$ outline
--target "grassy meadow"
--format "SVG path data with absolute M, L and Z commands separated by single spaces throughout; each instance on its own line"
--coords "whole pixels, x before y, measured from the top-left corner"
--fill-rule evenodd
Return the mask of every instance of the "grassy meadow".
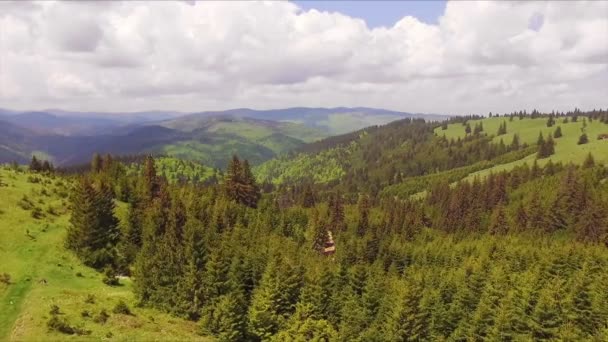
M 556 162 L 582 164 L 588 153 L 592 153 L 596 162 L 608 163 L 608 140 L 598 140 L 597 136 L 604 133 L 608 133 L 608 126 L 596 120 L 589 122 L 588 118 L 581 117 L 575 122 L 564 123 L 562 118 L 557 118 L 554 126 L 547 127 L 547 118 L 530 119 L 526 118 L 520 120 L 516 116 L 511 122 L 508 118 L 500 117 L 493 117 L 480 120 L 469 120 L 472 129 L 477 123 L 482 122 L 485 134 L 495 135 L 494 142 L 499 143 L 501 138 L 506 145 L 511 143 L 515 134 L 519 135 L 520 143 L 526 143 L 530 145 L 535 145 L 540 131 L 545 138 L 554 133 L 557 127 L 561 127 L 562 137 L 555 139 L 555 154 L 547 158 L 538 160 L 538 164 L 542 166 L 550 160 Z M 483 177 L 491 172 L 499 172 L 505 170 L 510 170 L 514 167 L 526 163 L 531 166 L 536 158 L 535 153 L 519 160 L 494 166 L 494 167 L 471 173 L 470 178 L 477 176 Z M 448 125 L 447 130 L 442 130 L 440 126 L 434 131 L 439 137 L 444 135 L 449 139 L 465 138 L 465 125 L 457 123 Z M 583 131 L 584 120 L 586 123 L 585 132 L 590 140 L 587 144 L 577 145 L 578 140 Z M 505 121 L 507 125 L 507 134 L 496 136 L 499 127 Z
M 159 341 L 174 340 L 206 340 L 197 334 L 197 327 L 195 323 L 179 319 L 149 308 L 137 308 L 129 279 L 121 278 L 119 286 L 108 286 L 102 282 L 103 275 L 81 264 L 77 258 L 62 247 L 69 218 L 66 206 L 69 184 L 65 179 L 54 178 L 6 169 L 0 169 L 0 275 L 9 274 L 10 281 L 0 282 L 0 341 L 101 340 L 105 339 L 126 341 L 133 340 Z M 70 326 L 90 331 L 88 335 L 68 335 L 48 330 L 47 325 L 52 304 L 58 306 L 60 311 L 58 317 L 67 321 Z M 113 309 L 119 300 L 126 302 L 133 314 L 129 315 L 112 313 Z M 103 309 L 110 315 L 105 323 L 94 322 Z M 118 216 L 125 212 L 123 204 L 117 207 Z

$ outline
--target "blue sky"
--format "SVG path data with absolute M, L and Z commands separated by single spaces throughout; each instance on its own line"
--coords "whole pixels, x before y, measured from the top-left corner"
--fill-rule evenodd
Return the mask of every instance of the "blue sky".
M 436 24 L 439 18 L 444 12 L 446 1 L 440 0 L 412 1 L 349 1 L 345 0 L 331 1 L 308 1 L 293 1 L 302 8 L 306 10 L 313 8 L 322 11 L 339 12 L 349 16 L 364 19 L 369 27 L 372 28 L 383 26 L 390 27 L 402 18 L 406 16 L 413 16 L 426 23 L 432 24 Z

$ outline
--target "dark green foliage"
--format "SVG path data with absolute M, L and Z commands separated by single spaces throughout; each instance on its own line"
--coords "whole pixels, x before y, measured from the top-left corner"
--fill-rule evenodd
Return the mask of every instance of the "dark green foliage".
M 507 133 L 507 125 L 506 121 L 503 121 L 503 123 L 499 125 L 499 130 L 498 128 L 497 134 L 498 136 L 503 135 Z
M 247 159 L 241 162 L 236 155 L 234 155 L 228 166 L 223 186 L 225 194 L 230 199 L 253 208 L 255 208 L 260 197 L 260 190 L 252 173 Z
M 102 309 L 93 319 L 94 322 L 100 324 L 105 324 L 109 318 L 110 317 L 108 313 L 107 313 L 105 309 Z
M 102 268 L 115 262 L 115 248 L 120 236 L 118 221 L 114 216 L 114 204 L 111 187 L 103 182 L 96 186 L 84 176 L 76 185 L 70 199 L 72 211 L 72 215 L 70 219 L 71 224 L 68 230 L 66 240 L 66 247 L 73 250 L 87 265 L 97 268 Z
M 560 138 L 564 135 L 562 135 L 562 131 L 560 126 L 558 126 L 555 130 L 553 134 L 553 137 L 556 139 Z
M 579 138 L 578 142 L 577 143 L 578 145 L 587 144 L 589 140 L 588 141 L 588 137 L 586 133 L 583 133 Z
M 555 144 L 553 139 L 550 135 L 547 140 L 544 139 L 542 133 L 540 133 L 539 136 L 537 143 L 538 152 L 537 153 L 537 158 L 540 159 L 546 158 L 554 154 L 555 153 L 554 146 Z
M 131 311 L 127 304 L 122 300 L 119 300 L 117 304 L 114 307 L 112 311 L 115 314 L 132 315 Z
M 52 315 L 59 315 L 60 313 L 60 309 L 57 305 L 53 304 L 52 306 L 51 304 L 51 308 L 49 312 Z

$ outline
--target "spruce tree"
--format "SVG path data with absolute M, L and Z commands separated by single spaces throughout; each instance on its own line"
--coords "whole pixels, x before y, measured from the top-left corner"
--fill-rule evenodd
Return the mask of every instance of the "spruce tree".
M 330 204 L 329 212 L 330 216 L 329 221 L 329 230 L 335 233 L 343 231 L 346 229 L 344 208 L 342 196 L 339 191 L 332 196 L 332 200 Z
M 595 161 L 591 153 L 590 151 L 583 162 L 583 168 L 591 168 L 595 166 Z
M 588 142 L 588 137 L 586 133 L 583 133 L 579 138 L 577 143 L 578 145 L 587 144 Z
M 561 126 L 557 126 L 553 134 L 553 137 L 556 139 L 561 138 L 563 136 L 562 133 Z
M 312 188 L 310 184 L 307 184 L 305 188 L 303 196 L 302 205 L 305 208 L 310 208 L 315 206 L 315 197 Z
M 37 172 L 41 171 L 41 165 L 40 161 L 35 157 L 37 156 L 32 156 L 32 158 L 29 166 L 29 170 L 33 172 Z
M 100 155 L 96 153 L 95 153 L 92 158 L 91 163 L 91 172 L 96 173 L 100 172 L 102 169 L 102 160 Z
M 359 197 L 358 207 L 359 219 L 357 225 L 357 235 L 361 237 L 365 235 L 369 228 L 369 209 L 370 205 L 367 196 L 364 195 Z
M 76 186 L 70 199 L 72 210 L 71 222 L 66 238 L 66 246 L 75 251 L 85 264 L 100 269 L 108 265 L 114 265 L 116 257 L 116 246 L 120 237 L 120 231 L 118 227 L 118 221 L 114 215 L 114 204 L 111 189 L 107 184 L 101 183 L 98 190 L 94 188 L 90 181 L 83 177 Z
M 490 234 L 497 235 L 503 235 L 507 233 L 509 225 L 507 219 L 507 217 L 504 206 L 505 205 L 499 204 L 494 210 L 492 215 L 490 224 L 489 229 Z

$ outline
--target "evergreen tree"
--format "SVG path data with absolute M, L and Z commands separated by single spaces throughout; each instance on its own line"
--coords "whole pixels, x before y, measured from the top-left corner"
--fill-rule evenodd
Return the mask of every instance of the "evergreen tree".
M 35 157 L 37 156 L 32 156 L 32 158 L 29 166 L 29 170 L 33 172 L 36 172 L 41 171 L 41 165 L 40 161 Z
M 591 153 L 590 151 L 583 162 L 583 168 L 588 169 L 586 168 L 591 168 L 595 166 L 595 161 Z
M 326 224 L 323 220 L 319 215 L 319 213 L 315 210 L 309 226 L 309 231 L 311 232 L 312 240 L 312 248 L 320 253 L 323 252 L 326 243 L 328 239 L 328 233 Z
M 102 169 L 102 165 L 103 165 L 101 156 L 99 154 L 95 153 L 93 156 L 91 163 L 91 172 L 96 173 L 100 172 Z
M 583 133 L 579 138 L 578 142 L 577 143 L 578 145 L 587 144 L 588 142 L 588 137 L 586 133 Z
M 307 184 L 305 188 L 303 196 L 302 205 L 305 208 L 310 208 L 315 206 L 315 197 L 312 188 L 310 184 Z
M 345 215 L 344 210 L 343 199 L 340 192 L 336 192 L 333 196 L 330 205 L 330 209 L 329 207 L 330 212 L 329 229 L 333 232 L 339 232 L 344 231 L 346 227 L 345 222 Z
M 66 246 L 74 251 L 87 265 L 100 269 L 108 265 L 114 266 L 116 260 L 115 249 L 120 236 L 118 221 L 114 215 L 114 204 L 110 186 L 102 183 L 97 191 L 87 178 L 82 178 L 76 186 L 70 198 L 72 213 L 70 220 L 71 225 L 68 230 L 66 238 Z
M 365 234 L 369 229 L 369 209 L 370 205 L 367 196 L 364 195 L 359 198 L 358 206 L 359 220 L 357 226 L 357 233 L 360 237 L 365 235 Z
M 561 309 L 556 296 L 556 290 L 549 286 L 548 288 L 541 290 L 538 301 L 532 313 L 532 321 L 533 335 L 536 340 L 550 340 L 556 337 L 559 329 L 563 321 Z
M 491 219 L 489 230 L 490 233 L 496 235 L 505 235 L 508 231 L 508 224 L 507 217 L 504 206 L 500 203 L 494 210 Z
M 497 134 L 498 136 L 502 135 L 507 134 L 507 125 L 506 121 L 503 121 L 499 126 L 499 128 Z
M 560 138 L 563 136 L 562 133 L 561 126 L 557 126 L 553 134 L 553 136 L 555 139 Z
M 510 146 L 512 150 L 516 150 L 519 149 L 520 145 L 520 141 L 519 136 L 516 132 L 513 136 L 513 139 Z

